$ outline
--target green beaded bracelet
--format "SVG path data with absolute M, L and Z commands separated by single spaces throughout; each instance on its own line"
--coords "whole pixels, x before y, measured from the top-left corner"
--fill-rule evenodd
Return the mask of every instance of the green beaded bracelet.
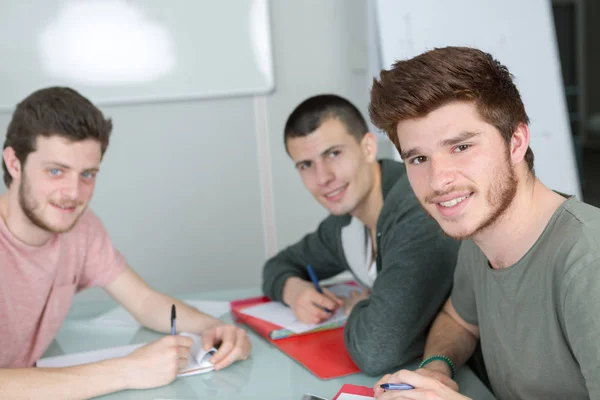
M 436 360 L 443 361 L 447 363 L 451 370 L 451 379 L 454 379 L 455 374 L 456 370 L 454 364 L 450 358 L 444 355 L 440 354 L 435 354 L 422 361 L 419 366 L 420 369 L 429 363 Z

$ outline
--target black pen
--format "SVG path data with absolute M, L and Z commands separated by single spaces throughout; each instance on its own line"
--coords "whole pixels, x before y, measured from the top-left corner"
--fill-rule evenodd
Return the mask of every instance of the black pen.
M 171 335 L 175 335 L 176 333 L 176 308 L 174 304 L 173 303 L 171 310 Z

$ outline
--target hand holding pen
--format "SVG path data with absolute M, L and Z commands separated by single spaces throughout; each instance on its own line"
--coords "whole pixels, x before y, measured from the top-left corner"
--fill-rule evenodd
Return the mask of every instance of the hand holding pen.
M 332 317 L 333 313 L 325 311 L 325 308 L 333 312 L 342 306 L 343 301 L 326 289 L 321 288 L 321 294 L 311 281 L 298 277 L 291 277 L 286 280 L 283 291 L 283 302 L 289 306 L 298 320 L 304 323 L 311 324 L 320 323 L 325 321 Z
M 176 335 L 176 308 L 174 303 L 171 308 L 171 335 Z
M 448 400 L 467 400 L 468 398 L 458 393 L 458 387 L 454 381 L 446 381 L 442 382 L 421 369 L 416 371 L 405 370 L 401 370 L 391 375 L 384 376 L 375 386 L 375 395 L 378 400 L 422 399 L 437 398 Z

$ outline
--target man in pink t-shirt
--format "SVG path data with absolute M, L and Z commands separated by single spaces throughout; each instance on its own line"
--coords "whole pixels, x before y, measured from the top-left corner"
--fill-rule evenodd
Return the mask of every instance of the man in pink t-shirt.
M 114 247 L 100 220 L 87 207 L 92 196 L 100 163 L 109 142 L 113 124 L 90 102 L 72 89 L 54 87 L 36 91 L 18 104 L 8 128 L 3 153 L 4 181 L 8 189 L 0 198 L 0 339 L 0 398 L 22 397 L 26 398 L 45 397 L 50 393 L 57 398 L 84 398 L 97 396 L 119 390 L 155 387 L 172 382 L 180 368 L 186 367 L 192 339 L 179 335 L 169 336 L 143 347 L 126 357 L 69 368 L 32 368 L 48 347 L 65 319 L 75 293 L 92 286 L 101 286 L 144 326 L 162 332 L 169 332 L 168 316 L 172 304 L 176 304 L 178 316 L 178 330 L 202 334 L 205 348 L 220 344 L 219 350 L 211 360 L 218 370 L 248 356 L 251 346 L 245 331 L 231 324 L 226 324 L 151 288 L 128 266 L 125 259 Z

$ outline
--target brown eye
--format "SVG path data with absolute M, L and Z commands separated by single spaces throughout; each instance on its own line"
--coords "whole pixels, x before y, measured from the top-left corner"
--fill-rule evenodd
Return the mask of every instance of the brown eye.
M 428 159 L 424 156 L 418 156 L 411 159 L 410 163 L 413 164 L 417 164 L 417 165 L 422 163 L 426 161 Z

